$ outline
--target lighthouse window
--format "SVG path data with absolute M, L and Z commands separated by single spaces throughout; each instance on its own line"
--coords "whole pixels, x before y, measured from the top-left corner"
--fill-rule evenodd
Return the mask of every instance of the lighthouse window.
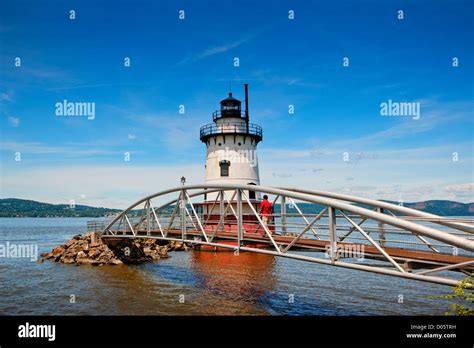
M 229 161 L 224 160 L 219 162 L 221 174 L 221 177 L 228 176 L 229 176 L 229 171 L 230 161 Z
M 241 146 L 242 145 L 240 141 L 238 144 L 238 146 Z

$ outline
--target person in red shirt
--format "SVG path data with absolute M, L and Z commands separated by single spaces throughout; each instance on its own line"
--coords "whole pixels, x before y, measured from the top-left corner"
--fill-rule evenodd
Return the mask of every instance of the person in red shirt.
M 268 223 L 270 220 L 273 212 L 273 208 L 272 205 L 268 200 L 268 196 L 264 194 L 262 202 L 260 204 L 260 213 L 262 220 L 263 224 L 268 227 Z

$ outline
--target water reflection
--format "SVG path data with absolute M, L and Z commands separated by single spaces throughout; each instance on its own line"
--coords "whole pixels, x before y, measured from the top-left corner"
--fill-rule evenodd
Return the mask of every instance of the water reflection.
M 275 274 L 275 258 L 270 255 L 242 252 L 237 256 L 230 252 L 193 251 L 190 260 L 191 269 L 197 274 L 199 281 L 199 287 L 206 290 L 207 293 L 217 297 L 225 301 L 240 301 L 253 307 L 258 306 L 262 299 L 266 297 L 276 286 L 277 282 L 277 278 Z M 245 312 L 246 314 L 259 313 L 253 308 Z

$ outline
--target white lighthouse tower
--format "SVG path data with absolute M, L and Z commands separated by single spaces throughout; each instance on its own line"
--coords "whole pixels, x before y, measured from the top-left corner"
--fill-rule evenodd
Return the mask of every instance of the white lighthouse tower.
M 205 170 L 205 182 L 211 184 L 243 184 L 260 185 L 257 152 L 257 146 L 263 137 L 261 126 L 249 123 L 248 94 L 248 84 L 245 84 L 245 111 L 241 111 L 241 101 L 235 98 L 229 93 L 228 97 L 220 102 L 220 110 L 213 112 L 213 123 L 205 125 L 200 129 L 200 138 L 202 142 L 206 144 L 207 152 Z M 248 198 L 252 200 L 259 199 L 254 191 L 246 192 Z M 206 198 L 207 201 L 214 200 L 217 194 L 209 194 Z

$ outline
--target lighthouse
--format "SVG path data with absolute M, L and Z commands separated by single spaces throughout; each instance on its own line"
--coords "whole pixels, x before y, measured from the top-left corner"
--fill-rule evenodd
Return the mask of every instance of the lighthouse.
M 249 109 L 248 84 L 244 84 L 245 104 L 246 109 L 242 110 L 242 102 L 234 97 L 230 91 L 226 99 L 220 100 L 220 109 L 212 113 L 213 123 L 207 124 L 200 128 L 200 139 L 206 146 L 205 180 L 206 184 L 218 185 L 260 185 L 257 146 L 263 139 L 263 132 L 260 126 L 249 122 Z M 206 230 L 213 233 L 217 232 L 234 234 L 238 233 L 265 234 L 268 230 L 273 233 L 275 224 L 269 224 L 265 229 L 260 223 L 258 215 L 260 204 L 260 193 L 252 190 L 244 190 L 240 191 L 222 189 L 204 194 L 204 201 L 195 204 L 197 212 L 206 223 Z M 195 248 L 202 250 L 220 251 L 218 247 L 198 244 Z M 267 246 L 254 241 L 243 244 L 258 248 Z M 238 245 L 239 241 L 221 241 L 225 244 Z M 239 228 L 239 212 L 241 216 L 241 224 Z
M 212 113 L 213 123 L 202 126 L 200 130 L 200 139 L 206 146 L 205 182 L 209 184 L 235 184 L 260 185 L 257 151 L 257 145 L 263 138 L 262 128 L 255 124 L 249 123 L 248 90 L 248 84 L 244 84 L 245 104 L 245 110 L 242 110 L 241 101 L 233 97 L 232 92 L 229 92 L 228 97 L 220 101 L 220 109 Z M 260 199 L 254 191 L 246 191 L 247 197 L 251 200 Z M 206 201 L 214 200 L 217 193 L 206 195 Z

